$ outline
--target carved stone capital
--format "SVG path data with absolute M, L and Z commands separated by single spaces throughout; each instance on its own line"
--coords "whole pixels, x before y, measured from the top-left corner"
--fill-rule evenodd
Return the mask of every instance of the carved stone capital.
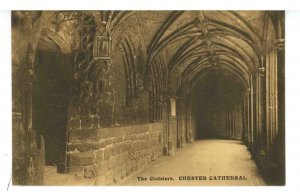
M 274 44 L 274 47 L 276 50 L 280 50 L 285 49 L 285 39 L 277 39 Z
M 258 67 L 258 72 L 259 76 L 263 77 L 264 75 L 265 77 L 265 67 L 260 67 L 259 69 Z
M 252 89 L 248 88 L 244 90 L 244 96 L 246 96 L 246 97 L 250 95 L 250 90 Z

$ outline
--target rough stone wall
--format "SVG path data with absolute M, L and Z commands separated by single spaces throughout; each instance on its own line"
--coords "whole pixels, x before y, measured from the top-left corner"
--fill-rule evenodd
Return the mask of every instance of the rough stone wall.
M 163 148 L 162 136 L 163 128 L 162 123 L 155 123 L 151 124 L 144 124 L 131 126 L 110 128 L 89 128 L 73 129 L 69 131 L 69 142 L 67 146 L 67 160 L 69 168 L 69 172 L 75 175 L 76 177 L 94 179 L 98 185 L 117 183 L 125 179 L 132 174 L 142 169 L 152 162 L 158 159 L 162 154 L 162 146 Z

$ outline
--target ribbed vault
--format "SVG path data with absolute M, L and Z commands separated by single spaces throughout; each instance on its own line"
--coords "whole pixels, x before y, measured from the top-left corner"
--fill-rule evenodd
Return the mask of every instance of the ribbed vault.
M 169 79 L 175 71 L 179 71 L 181 76 L 181 81 L 180 85 L 184 87 L 193 85 L 195 81 L 199 81 L 198 77 L 210 71 L 210 69 L 218 69 L 231 75 L 234 79 L 238 79 L 245 87 L 249 87 L 250 74 L 254 72 L 261 65 L 261 55 L 264 51 L 264 46 L 266 43 L 264 30 L 270 19 L 267 13 L 258 11 L 247 12 L 237 11 L 194 11 L 190 12 L 180 11 L 175 11 L 171 12 L 166 12 L 156 13 L 156 16 L 151 15 L 154 22 L 151 26 L 153 29 L 148 29 L 146 24 L 141 24 L 141 28 L 145 28 L 144 34 L 146 43 L 148 50 L 148 65 L 152 65 L 156 58 L 160 58 L 163 54 L 166 58 L 167 64 L 163 64 L 169 68 Z M 147 12 L 136 12 L 137 17 L 146 18 Z

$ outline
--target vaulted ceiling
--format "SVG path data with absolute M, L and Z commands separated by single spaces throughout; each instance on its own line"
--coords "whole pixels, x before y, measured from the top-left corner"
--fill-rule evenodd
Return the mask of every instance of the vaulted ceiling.
M 135 20 L 140 32 L 142 33 L 144 43 L 147 50 L 148 65 L 152 63 L 156 57 L 164 55 L 171 77 L 176 70 L 181 76 L 182 84 L 191 84 L 198 83 L 200 79 L 211 73 L 218 73 L 240 81 L 246 88 L 249 84 L 250 76 L 261 65 L 262 56 L 273 43 L 275 34 L 271 20 L 268 12 L 262 11 L 134 11 L 126 21 Z
M 273 47 L 276 34 L 273 26 L 274 12 L 270 11 L 91 11 L 86 11 L 93 15 L 98 29 L 105 28 L 112 38 L 112 45 L 113 52 L 117 53 L 118 45 L 123 44 L 123 47 L 127 47 L 131 49 L 132 58 L 136 58 L 138 50 L 143 50 L 146 65 L 150 66 L 159 60 L 163 69 L 168 72 L 167 78 L 170 80 L 174 74 L 179 75 L 180 79 L 179 85 L 184 86 L 189 86 L 197 84 L 201 79 L 210 74 L 218 74 L 240 82 L 245 87 L 249 87 L 250 78 L 262 64 L 266 52 Z M 45 40 L 50 39 L 59 44 L 61 49 L 65 52 L 71 52 L 75 45 L 79 42 L 75 35 L 78 30 L 76 19 L 82 12 L 72 11 L 65 14 L 63 12 L 49 12 L 48 14 L 55 16 L 42 28 L 48 32 L 41 35 Z M 75 21 L 69 23 L 64 21 Z

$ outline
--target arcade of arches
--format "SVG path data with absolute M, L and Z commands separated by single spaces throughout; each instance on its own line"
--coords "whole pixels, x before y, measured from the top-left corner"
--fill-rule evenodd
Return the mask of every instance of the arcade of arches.
M 81 181 L 94 181 L 95 185 L 121 183 L 129 177 L 164 158 L 176 157 L 176 154 L 206 139 L 222 139 L 222 141 L 241 141 L 247 148 L 261 175 L 268 184 L 285 185 L 285 153 L 284 86 L 285 50 L 284 11 L 12 11 L 13 124 L 13 183 L 20 185 L 37 185 L 46 184 L 47 169 L 53 167 L 58 175 L 67 175 Z

